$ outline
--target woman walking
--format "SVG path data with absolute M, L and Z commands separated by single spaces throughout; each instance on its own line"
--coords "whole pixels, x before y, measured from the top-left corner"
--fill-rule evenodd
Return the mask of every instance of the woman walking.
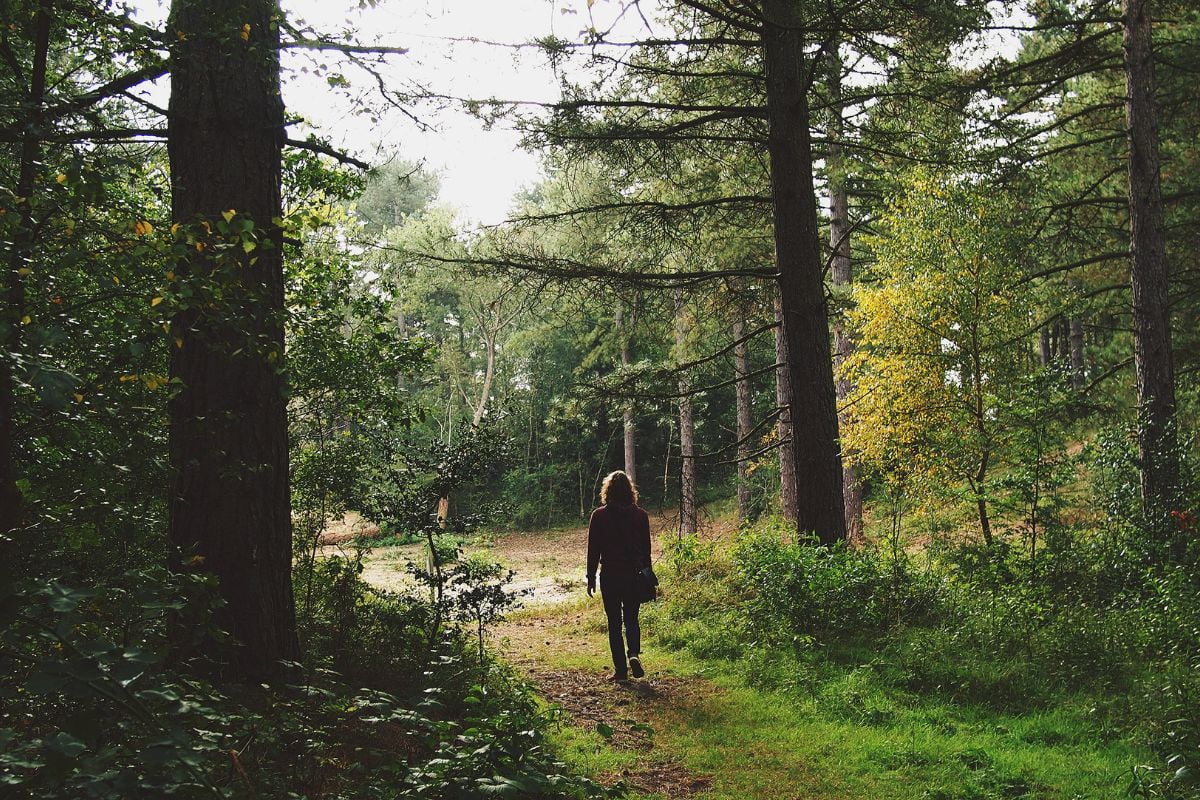
M 639 570 L 651 565 L 649 516 L 637 503 L 638 496 L 636 488 L 625 471 L 614 471 L 604 479 L 601 489 L 601 506 L 593 511 L 589 522 L 587 556 L 587 593 L 590 598 L 595 593 L 597 568 L 600 568 L 600 589 L 607 621 L 614 673 L 610 680 L 627 681 L 629 674 L 638 679 L 645 675 L 640 659 L 640 629 L 638 619 L 640 596 L 636 582 Z

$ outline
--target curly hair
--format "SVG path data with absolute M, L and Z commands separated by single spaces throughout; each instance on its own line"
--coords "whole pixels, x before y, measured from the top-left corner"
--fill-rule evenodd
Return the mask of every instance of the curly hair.
M 606 476 L 602 483 L 600 493 L 601 505 L 607 505 L 611 503 L 615 505 L 636 505 L 638 501 L 638 492 L 634 483 L 625 471 L 617 470 Z

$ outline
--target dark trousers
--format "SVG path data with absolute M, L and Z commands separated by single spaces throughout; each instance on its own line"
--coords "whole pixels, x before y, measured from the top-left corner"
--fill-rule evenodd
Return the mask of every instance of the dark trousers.
M 640 602 L 637 598 L 634 586 L 635 577 L 619 575 L 612 576 L 601 573 L 600 586 L 603 604 L 607 619 L 610 648 L 615 669 L 618 674 L 627 673 L 626 642 L 628 646 L 627 654 L 631 657 L 640 654 L 640 628 L 638 618 Z M 626 643 L 622 637 L 622 623 L 624 627 Z

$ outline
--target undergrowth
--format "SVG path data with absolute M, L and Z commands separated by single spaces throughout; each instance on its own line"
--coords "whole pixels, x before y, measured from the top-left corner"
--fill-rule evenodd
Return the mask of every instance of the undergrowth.
M 1023 550 L 1001 540 L 991 547 L 958 544 L 916 556 L 891 548 L 821 548 L 788 535 L 778 519 L 766 519 L 742 531 L 728 549 L 685 540 L 669 555 L 663 602 L 647 608 L 647 627 L 663 645 L 710 664 L 771 696 L 782 695 L 838 733 L 837 756 L 844 764 L 871 763 L 888 774 L 924 775 L 927 798 L 1157 797 L 1200 798 L 1195 770 L 1200 767 L 1200 604 L 1196 574 L 1189 566 L 1154 558 L 1131 530 L 1107 534 L 1061 531 L 1033 564 Z
M 244 685 L 224 681 L 222 660 L 230 639 L 211 623 L 219 601 L 210 581 L 157 567 L 133 570 L 99 584 L 86 585 L 79 575 L 25 583 L 3 601 L 4 631 L 0 639 L 0 785 L 4 798 L 112 798 L 149 797 L 212 798 L 597 798 L 622 796 L 623 788 L 606 788 L 570 772 L 547 748 L 547 719 L 529 689 L 501 665 L 478 657 L 470 631 L 436 623 L 437 611 L 419 598 L 381 592 L 363 584 L 354 561 L 332 558 L 316 562 L 315 580 L 304 580 L 298 596 L 308 598 L 301 619 L 305 658 L 272 683 Z

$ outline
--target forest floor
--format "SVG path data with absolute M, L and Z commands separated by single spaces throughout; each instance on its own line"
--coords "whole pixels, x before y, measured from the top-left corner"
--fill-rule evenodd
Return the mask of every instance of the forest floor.
M 872 692 L 862 667 L 849 666 L 832 676 L 809 697 L 750 686 L 735 665 L 656 647 L 653 607 L 644 626 L 646 679 L 612 684 L 605 623 L 599 596 L 586 598 L 582 578 L 587 530 L 575 527 L 547 531 L 512 533 L 470 544 L 467 552 L 484 550 L 516 571 L 515 587 L 530 590 L 524 607 L 491 632 L 492 645 L 533 686 L 556 719 L 551 738 L 560 756 L 575 768 L 603 782 L 625 781 L 636 800 L 750 800 L 848 800 L 859 798 L 999 800 L 1007 798 L 1110 798 L 1124 790 L 1137 751 L 1119 737 L 1093 737 L 1086 722 L 1086 708 L 1065 706 L 1016 715 L 951 705 L 936 697 L 912 699 L 876 719 L 830 709 L 870 705 Z M 395 588 L 408 560 L 422 557 L 420 545 L 378 548 L 367 557 L 366 580 Z M 717 520 L 705 538 L 727 538 L 732 526 Z M 655 519 L 655 531 L 670 531 L 670 520 Z
M 573 526 L 546 530 L 514 532 L 473 538 L 464 543 L 464 554 L 485 553 L 516 572 L 511 588 L 521 594 L 523 604 L 528 607 L 560 603 L 583 594 L 586 551 L 586 526 Z M 413 544 L 372 546 L 364 555 L 362 576 L 368 583 L 384 589 L 401 590 L 414 585 L 407 568 L 410 563 L 425 564 L 427 548 L 423 542 Z M 321 549 L 322 555 L 330 555 L 355 546 L 348 535 L 342 543 L 325 545 Z M 343 520 L 330 527 L 336 531 L 352 528 L 357 522 Z M 669 518 L 659 517 L 652 520 L 657 531 L 670 523 Z M 662 551 L 656 538 L 652 554 L 656 560 Z

